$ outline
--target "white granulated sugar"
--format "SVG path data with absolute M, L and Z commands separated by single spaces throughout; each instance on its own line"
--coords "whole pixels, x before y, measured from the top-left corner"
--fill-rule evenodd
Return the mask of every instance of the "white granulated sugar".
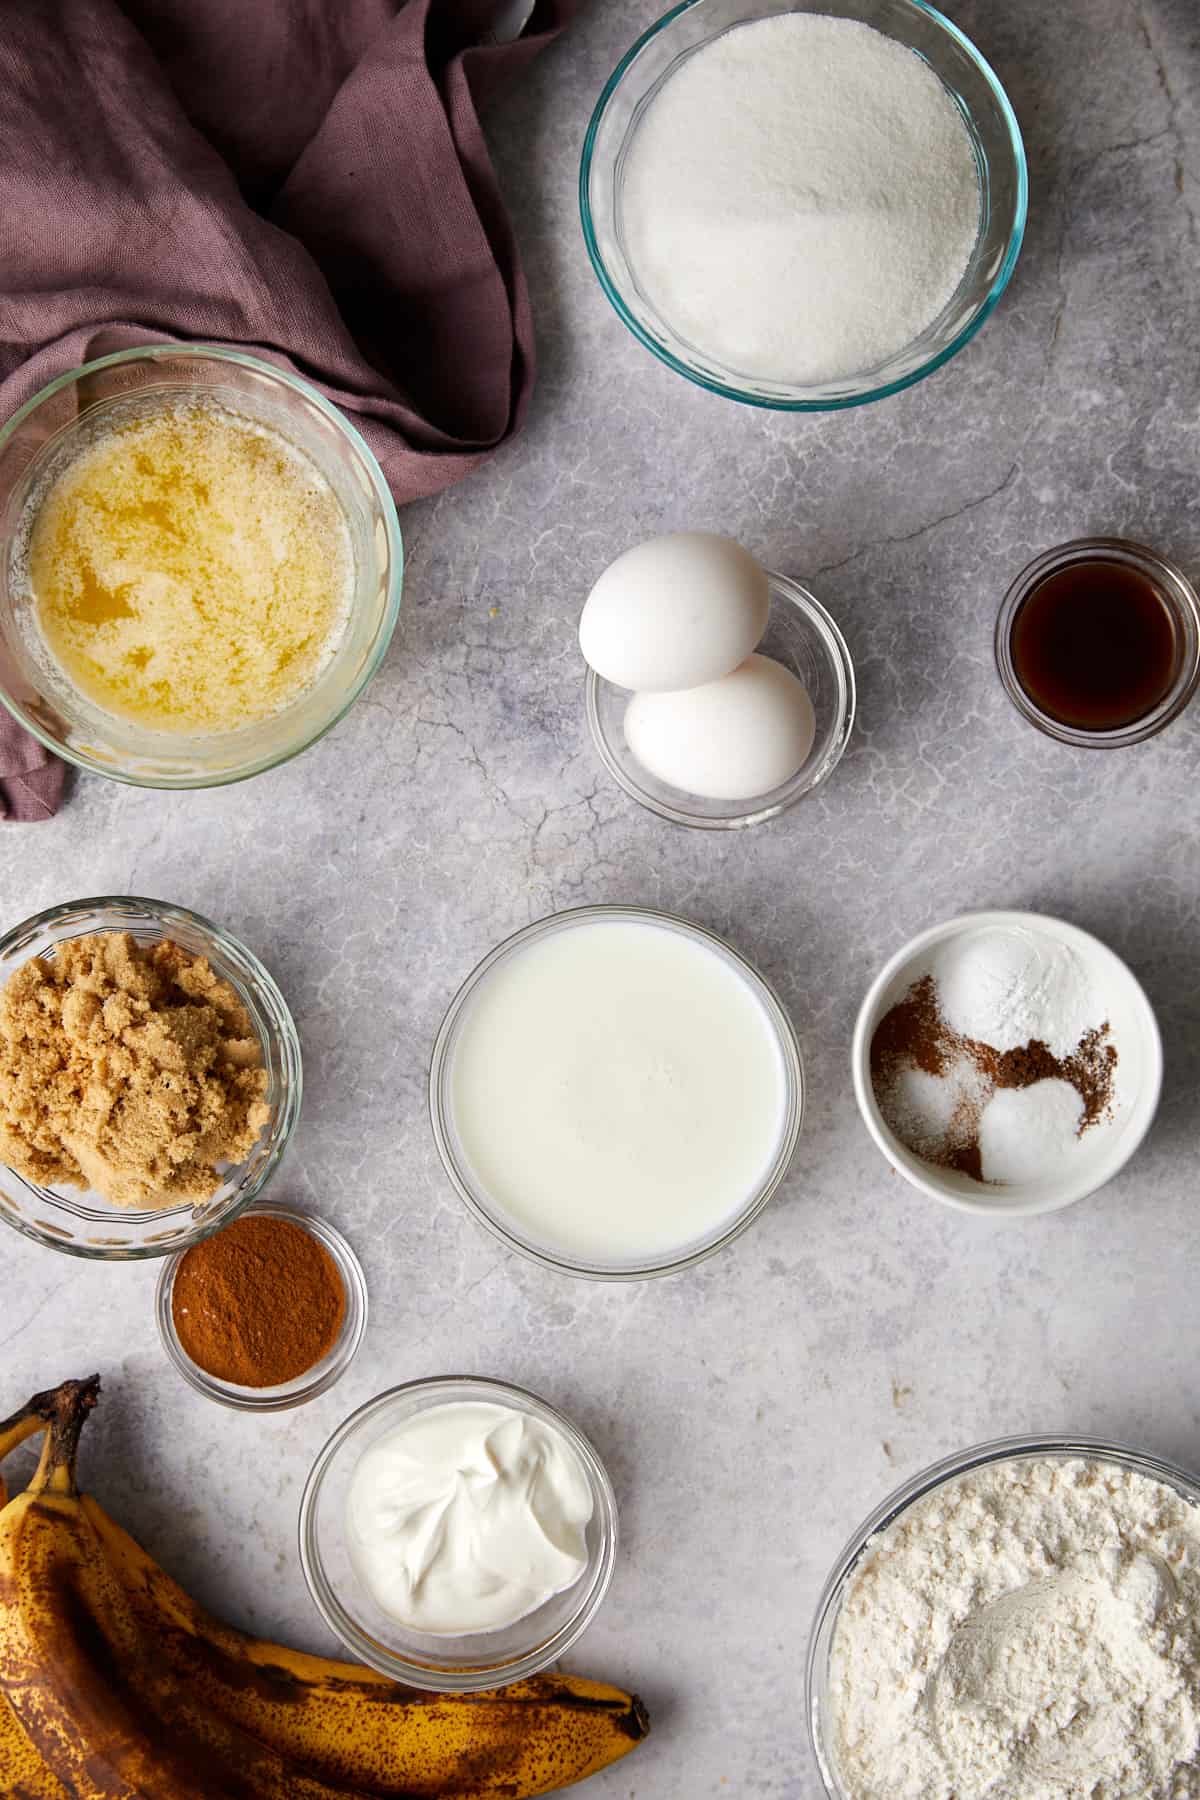
M 998 1464 L 964 1475 L 927 1497 L 869 1546 L 843 1598 L 832 1645 L 829 1704 L 835 1759 L 850 1800 L 1196 1800 L 1200 1787 L 1200 1512 L 1164 1483 L 1097 1460 L 1039 1458 Z
M 992 1091 L 992 1082 L 965 1056 L 949 1062 L 943 1073 L 936 1075 L 912 1065 L 902 1066 L 876 1096 L 886 1124 L 914 1155 L 937 1161 L 947 1150 L 965 1146 L 975 1133 L 978 1119 Z
M 1054 1078 L 1039 1081 L 1024 1089 L 998 1089 L 982 1111 L 977 1130 L 983 1180 L 996 1183 L 1015 1184 L 1035 1181 L 1062 1168 L 1062 1159 L 1070 1155 L 1078 1143 L 1086 1106 L 1077 1088 L 1068 1081 Z
M 943 84 L 914 53 L 863 23 L 807 13 L 788 13 L 735 27 L 687 58 L 650 103 L 627 152 L 620 206 L 626 254 L 645 295 L 680 336 L 736 373 L 797 383 L 818 383 L 864 373 L 907 346 L 927 328 L 955 294 L 979 233 L 980 192 L 974 152 L 962 118 Z
M 932 965 L 942 1016 L 953 1031 L 1005 1053 L 1040 1039 L 1057 1059 L 1069 1056 L 1088 1032 L 1106 1024 L 1106 1012 L 1081 957 L 1065 943 L 1047 933 L 1019 927 L 962 931 L 939 951 Z

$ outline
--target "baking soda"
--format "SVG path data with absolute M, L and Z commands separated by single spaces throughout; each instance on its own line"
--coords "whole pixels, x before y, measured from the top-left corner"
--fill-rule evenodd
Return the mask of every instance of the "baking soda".
M 694 346 L 737 373 L 811 385 L 856 375 L 879 365 L 918 338 L 950 301 L 967 267 L 978 234 L 980 191 L 974 152 L 964 121 L 944 85 L 914 53 L 863 23 L 811 14 L 789 13 L 738 26 L 687 58 L 652 100 L 627 152 L 620 212 L 625 246 L 636 280 L 663 319 Z
M 986 1181 L 1007 1185 L 1035 1181 L 1073 1153 L 1085 1123 L 1085 1104 L 1077 1089 L 1065 1079 L 1049 1078 L 1024 1089 L 997 1089 L 979 1116 L 977 1132 L 983 1177 Z
M 1008 926 L 959 934 L 940 951 L 932 965 L 942 1014 L 950 1028 L 965 1038 L 980 1039 L 999 1052 L 1008 1052 L 1032 1041 L 1041 1041 L 1056 1058 L 1068 1057 L 1088 1031 L 1101 1024 L 1103 1013 L 1084 962 L 1070 946 L 1042 932 Z

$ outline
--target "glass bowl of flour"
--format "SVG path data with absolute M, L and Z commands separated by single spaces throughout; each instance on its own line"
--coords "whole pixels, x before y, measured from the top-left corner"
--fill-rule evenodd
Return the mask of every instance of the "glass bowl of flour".
M 1020 129 L 997 76 L 963 33 L 922 0 L 689 0 L 653 25 L 624 56 L 599 98 L 586 135 L 579 181 L 584 240 L 601 285 L 623 322 L 661 361 L 703 387 L 744 403 L 795 411 L 834 410 L 885 397 L 931 373 L 966 344 L 997 305 L 1018 257 L 1027 208 L 1027 174 Z
M 1004 1439 L 973 1447 L 922 1472 L 883 1502 L 852 1537 L 833 1569 L 817 1609 L 808 1655 L 805 1711 L 815 1759 L 828 1800 L 985 1800 L 1066 1800 L 1103 1793 L 1112 1800 L 1173 1800 L 1200 1792 L 1200 1486 L 1191 1474 L 1158 1458 L 1097 1439 Z

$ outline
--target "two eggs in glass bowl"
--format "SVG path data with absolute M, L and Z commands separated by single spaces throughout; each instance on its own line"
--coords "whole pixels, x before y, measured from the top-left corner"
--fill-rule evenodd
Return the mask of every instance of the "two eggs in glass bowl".
M 600 757 L 620 786 L 647 808 L 672 822 L 710 828 L 738 828 L 774 817 L 822 782 L 840 759 L 852 728 L 855 704 L 854 670 L 840 629 L 814 596 L 794 581 L 767 571 L 734 540 L 706 531 L 684 531 L 636 544 L 610 564 L 590 591 L 579 622 L 580 647 L 589 667 L 586 696 L 589 725 Z

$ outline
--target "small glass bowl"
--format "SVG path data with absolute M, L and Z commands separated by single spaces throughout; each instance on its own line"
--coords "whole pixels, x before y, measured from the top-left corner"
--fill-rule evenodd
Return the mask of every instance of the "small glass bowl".
M 855 717 L 856 693 L 853 665 L 844 637 L 832 617 L 808 590 L 786 577 L 768 571 L 770 602 L 768 625 L 759 649 L 791 670 L 803 682 L 813 705 L 817 725 L 813 745 L 804 763 L 789 781 L 755 800 L 719 801 L 693 795 L 664 783 L 639 764 L 624 739 L 624 717 L 631 695 L 588 668 L 585 687 L 586 712 L 593 742 L 606 768 L 624 791 L 649 810 L 672 823 L 705 829 L 742 829 L 774 818 L 820 786 L 837 766 L 849 741 Z
M 165 344 L 133 349 L 87 363 L 44 387 L 0 429 L 0 687 L 0 702 L 52 752 L 86 770 L 134 785 L 170 789 L 202 788 L 239 781 L 271 768 L 308 748 L 336 724 L 358 697 L 384 656 L 399 614 L 404 558 L 396 509 L 375 456 L 349 420 L 305 379 L 239 351 L 202 344 Z M 77 453 L 78 444 L 118 420 L 139 417 L 166 398 L 208 398 L 275 430 L 307 454 L 329 482 L 349 521 L 356 567 L 354 593 L 342 642 L 313 685 L 280 712 L 236 730 L 205 734 L 153 731 L 104 711 L 80 693 L 45 653 L 27 594 L 14 579 L 13 562 L 29 495 Z
M 752 965 L 722 939 L 693 922 L 649 908 L 604 904 L 559 911 L 523 928 L 496 946 L 465 980 L 452 1001 L 434 1042 L 429 1079 L 429 1103 L 434 1138 L 444 1167 L 455 1190 L 478 1221 L 510 1249 L 558 1273 L 594 1280 L 637 1280 L 677 1273 L 702 1261 L 733 1242 L 761 1213 L 785 1177 L 801 1130 L 804 1101 L 804 1080 L 800 1049 L 794 1029 L 774 989 Z M 653 924 L 688 937 L 715 952 L 746 981 L 761 1004 L 775 1036 L 785 1075 L 785 1110 L 775 1154 L 759 1186 L 732 1220 L 714 1235 L 652 1265 L 575 1260 L 522 1235 L 503 1207 L 494 1201 L 475 1175 L 455 1123 L 452 1089 L 453 1060 L 458 1035 L 476 989 L 498 965 L 520 954 L 530 943 L 553 933 L 604 919 Z
M 174 1280 L 185 1252 L 177 1252 L 162 1266 L 155 1293 L 156 1320 L 162 1344 L 170 1360 L 189 1385 L 207 1398 L 225 1406 L 251 1412 L 274 1412 L 298 1406 L 327 1391 L 341 1378 L 355 1356 L 365 1334 L 368 1312 L 366 1280 L 357 1256 L 343 1235 L 323 1220 L 277 1203 L 270 1202 L 245 1208 L 239 1216 L 271 1216 L 294 1224 L 319 1242 L 333 1259 L 344 1285 L 346 1306 L 341 1328 L 332 1348 L 320 1361 L 289 1382 L 266 1388 L 249 1388 L 225 1381 L 207 1372 L 187 1354 L 176 1331 L 172 1307 Z
M 580 172 L 580 208 L 587 251 L 600 284 L 624 324 L 662 362 L 701 387 L 744 404 L 800 412 L 839 410 L 890 396 L 933 372 L 966 345 L 993 311 L 1010 279 L 1021 246 L 1027 210 L 1028 181 L 1022 137 L 1012 107 L 993 71 L 964 33 L 923 0 L 683 0 L 641 36 L 621 61 L 600 95 L 586 134 Z M 626 253 L 621 213 L 625 164 L 635 131 L 658 90 L 686 58 L 735 26 L 773 14 L 805 10 L 860 21 L 915 52 L 942 81 L 963 118 L 976 157 L 981 193 L 980 226 L 975 248 L 956 292 L 939 315 L 916 340 L 874 368 L 818 385 L 802 385 L 750 376 L 728 367 L 679 334 L 643 293 Z
M 970 1472 L 994 1464 L 1015 1461 L 1084 1459 L 1098 1461 L 1163 1482 L 1192 1504 L 1200 1504 L 1200 1485 L 1195 1477 L 1172 1463 L 1119 1444 L 1087 1437 L 1030 1436 L 1004 1438 L 980 1444 L 939 1461 L 901 1486 L 879 1505 L 853 1535 L 836 1562 L 818 1602 L 807 1655 L 805 1711 L 810 1743 L 827 1800 L 853 1800 L 853 1795 L 838 1779 L 834 1749 L 836 1736 L 830 1696 L 831 1653 L 843 1599 L 859 1564 L 877 1538 L 897 1523 L 908 1510 L 945 1485 Z
M 436 1692 L 470 1693 L 502 1686 L 536 1675 L 562 1657 L 590 1624 L 607 1591 L 614 1568 L 618 1535 L 616 1502 L 606 1470 L 589 1442 L 566 1417 L 535 1395 L 496 1380 L 461 1376 L 418 1380 L 390 1389 L 359 1408 L 332 1435 L 315 1461 L 302 1496 L 299 1519 L 299 1558 L 313 1599 L 324 1620 L 352 1656 L 401 1684 Z M 588 1564 L 580 1580 L 525 1618 L 501 1629 L 456 1637 L 441 1637 L 409 1630 L 378 1607 L 356 1575 L 347 1548 L 345 1521 L 348 1487 L 361 1455 L 374 1441 L 423 1410 L 455 1402 L 482 1402 L 514 1409 L 565 1437 L 584 1469 L 593 1497 L 593 1514 L 587 1529 Z
M 1079 748 L 1121 747 L 1139 743 L 1159 733 L 1183 711 L 1200 683 L 1200 599 L 1194 586 L 1178 567 L 1147 546 L 1120 538 L 1095 537 L 1073 540 L 1044 552 L 1021 571 L 1007 591 L 998 614 L 995 635 L 995 658 L 1006 694 L 1024 718 L 1055 740 Z M 1114 563 L 1133 570 L 1150 582 L 1170 609 L 1180 644 L 1179 665 L 1170 688 L 1150 713 L 1111 730 L 1091 730 L 1065 723 L 1042 710 L 1022 685 L 1013 663 L 1012 643 L 1014 628 L 1023 603 L 1045 579 L 1076 563 L 1100 561 Z
M 214 971 L 235 989 L 246 1008 L 262 1045 L 270 1118 L 245 1161 L 226 1171 L 215 1195 L 201 1204 L 177 1204 L 154 1210 L 119 1208 L 94 1192 L 63 1186 L 42 1188 L 0 1164 L 0 1218 L 29 1238 L 69 1254 L 96 1259 L 128 1260 L 165 1255 L 199 1241 L 239 1214 L 261 1193 L 279 1165 L 299 1115 L 302 1091 L 301 1050 L 293 1018 L 271 975 L 248 949 L 210 920 L 183 908 L 150 899 L 122 896 L 80 900 L 56 906 L 24 922 L 0 938 L 0 987 L 32 956 L 52 957 L 58 943 L 102 930 L 127 932 L 144 945 L 166 938 L 207 959 Z

